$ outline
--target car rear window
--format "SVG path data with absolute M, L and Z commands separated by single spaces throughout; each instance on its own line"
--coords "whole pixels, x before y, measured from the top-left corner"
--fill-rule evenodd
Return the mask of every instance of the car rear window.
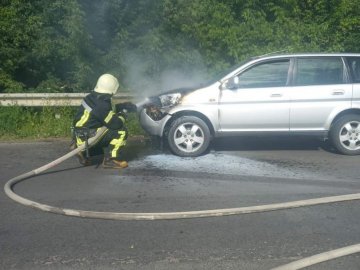
M 294 83 L 297 86 L 317 85 L 340 84 L 344 83 L 344 67 L 342 59 L 339 57 L 320 57 L 316 58 L 298 58 L 297 60 L 296 73 Z
M 360 57 L 350 57 L 348 58 L 347 59 L 350 70 L 351 75 L 354 83 L 360 83 Z

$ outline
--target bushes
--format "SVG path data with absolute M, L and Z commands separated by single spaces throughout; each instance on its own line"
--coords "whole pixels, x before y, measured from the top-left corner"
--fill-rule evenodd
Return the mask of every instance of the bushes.
M 40 108 L 36 107 L 21 107 L 15 106 L 13 107 L 0 107 L 0 139 L 4 140 L 29 138 L 34 139 L 39 138 L 62 137 L 71 138 L 71 128 L 74 114 L 76 113 L 76 108 L 70 107 L 46 107 Z M 144 133 L 139 124 L 136 114 L 130 114 L 127 126 L 129 130 L 130 135 L 143 135 Z

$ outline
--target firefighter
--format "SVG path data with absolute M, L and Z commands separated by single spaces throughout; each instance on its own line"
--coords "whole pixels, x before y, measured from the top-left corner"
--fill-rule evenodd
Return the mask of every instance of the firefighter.
M 99 78 L 93 91 L 83 99 L 82 103 L 73 121 L 75 138 L 77 147 L 85 143 L 89 137 L 93 137 L 98 129 L 105 126 L 108 128 L 96 144 L 88 150 L 88 156 L 85 156 L 85 151 L 78 154 L 78 157 L 81 164 L 86 165 L 90 165 L 91 161 L 89 157 L 102 154 L 104 153 L 103 148 L 108 147 L 108 151 L 104 156 L 103 167 L 108 168 L 126 168 L 128 164 L 121 155 L 122 150 L 125 145 L 128 134 L 125 125 L 127 115 L 121 112 L 117 113 L 113 111 L 111 99 L 113 95 L 117 92 L 119 85 L 117 78 L 110 74 L 102 74 Z

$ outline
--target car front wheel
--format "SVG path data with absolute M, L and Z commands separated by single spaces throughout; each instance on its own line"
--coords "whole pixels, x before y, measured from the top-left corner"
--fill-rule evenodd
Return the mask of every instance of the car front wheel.
M 352 114 L 343 116 L 336 121 L 333 125 L 330 131 L 330 138 L 332 143 L 337 150 L 341 153 L 347 155 L 356 155 L 360 154 L 360 115 Z
M 173 153 L 179 156 L 188 157 L 193 157 L 198 156 L 204 153 L 207 149 L 211 140 L 211 136 L 209 128 L 205 122 L 201 119 L 197 117 L 193 116 L 182 116 L 173 122 L 170 127 L 168 135 L 168 143 L 170 148 Z

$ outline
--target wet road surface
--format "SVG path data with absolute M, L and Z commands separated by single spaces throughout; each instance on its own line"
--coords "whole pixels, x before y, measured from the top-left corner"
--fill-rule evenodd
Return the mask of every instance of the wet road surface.
M 236 216 L 185 220 L 159 221 L 117 221 L 82 219 L 45 213 L 22 206 L 12 201 L 2 191 L 0 199 L 2 217 L 0 221 L 0 269 L 267 269 L 322 252 L 360 242 L 360 201 Z M 15 188 L 16 192 L 30 199 L 55 206 L 85 210 L 128 212 L 162 212 L 202 210 L 248 206 L 354 193 L 360 192 L 359 157 L 339 156 L 328 146 L 312 139 L 296 138 L 278 139 L 238 138 L 217 140 L 207 155 L 196 158 L 182 158 L 171 155 L 168 151 L 160 151 L 140 141 L 130 141 L 125 154 L 130 160 L 130 167 L 122 171 L 103 169 L 98 166 L 78 167 L 75 157 L 44 174 L 18 184 Z M 50 141 L 33 143 L 0 143 L 0 183 L 2 187 L 8 179 L 43 165 L 67 152 L 67 141 Z M 360 255 L 356 254 L 313 266 L 308 269 L 360 269 Z

